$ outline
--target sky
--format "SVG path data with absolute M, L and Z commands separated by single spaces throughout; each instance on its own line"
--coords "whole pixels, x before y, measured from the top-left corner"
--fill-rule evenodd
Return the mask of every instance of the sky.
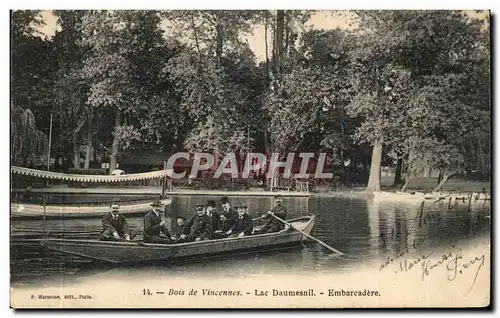
M 332 10 L 328 11 L 314 11 L 309 20 L 306 24 L 306 28 L 317 29 L 322 29 L 329 30 L 338 28 L 343 29 L 353 28 L 357 27 L 356 20 L 356 16 L 353 12 L 345 10 Z M 256 62 L 265 61 L 265 29 L 263 25 L 254 26 L 252 33 L 243 36 L 244 40 L 248 41 L 249 45 L 256 57 Z M 56 18 L 52 13 L 52 11 L 47 10 L 42 12 L 42 17 L 46 24 L 38 29 L 44 34 L 49 37 L 53 35 L 58 27 Z M 482 18 L 488 15 L 488 11 L 477 12 L 473 11 L 466 11 L 470 16 Z M 162 25 L 166 32 L 168 32 L 168 23 L 163 23 Z M 268 38 L 271 39 L 270 30 L 268 30 Z
M 319 29 L 331 29 L 344 28 L 344 29 L 353 27 L 356 25 L 350 25 L 355 17 L 354 13 L 347 11 L 337 10 L 339 11 L 314 11 L 309 20 L 306 24 L 306 28 Z M 242 37 L 243 39 L 248 41 L 250 47 L 254 53 L 258 62 L 265 60 L 265 29 L 263 25 L 259 25 L 253 28 L 253 32 Z M 58 27 L 56 18 L 52 13 L 52 11 L 46 10 L 41 13 L 42 17 L 46 24 L 38 28 L 45 36 L 53 36 Z M 168 24 L 162 24 L 167 32 Z M 268 30 L 269 39 L 271 39 L 270 30 Z

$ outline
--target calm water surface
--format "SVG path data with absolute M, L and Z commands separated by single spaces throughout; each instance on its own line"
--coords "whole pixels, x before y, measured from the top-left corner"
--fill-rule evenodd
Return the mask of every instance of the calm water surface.
M 391 202 L 368 199 L 360 195 L 345 194 L 332 197 L 318 196 L 307 198 L 285 198 L 289 218 L 316 213 L 317 221 L 311 234 L 346 254 L 342 256 L 336 256 L 318 244 L 307 243 L 297 248 L 190 262 L 173 265 L 161 265 L 130 268 L 100 268 L 90 264 L 83 264 L 76 260 L 71 261 L 58 255 L 45 255 L 37 248 L 20 242 L 16 237 L 11 240 L 11 280 L 13 286 L 29 286 L 38 285 L 53 286 L 60 285 L 62 281 L 68 285 L 84 281 L 89 282 L 106 278 L 134 281 L 144 277 L 161 279 L 186 276 L 211 277 L 221 274 L 225 276 L 256 275 L 280 273 L 347 271 L 368 261 L 381 260 L 389 254 L 405 246 L 424 249 L 439 247 L 459 241 L 465 241 L 479 238 L 488 242 L 490 233 L 490 202 L 473 202 L 470 207 L 465 202 L 450 208 L 448 201 L 436 203 L 427 200 L 422 210 L 418 202 Z M 194 213 L 194 205 L 220 197 L 200 196 L 177 196 L 166 210 L 166 221 L 175 231 L 175 217 L 179 215 L 188 217 Z M 78 231 L 89 231 L 89 237 L 94 237 L 100 226 L 100 219 L 81 220 L 47 220 L 46 228 L 55 234 L 62 229 Z M 271 208 L 274 199 L 261 197 L 229 197 L 233 204 L 246 203 L 252 216 L 257 217 Z M 42 222 L 37 220 L 11 221 L 11 229 L 14 236 L 19 233 L 43 228 Z M 142 226 L 142 217 L 128 217 L 130 226 Z

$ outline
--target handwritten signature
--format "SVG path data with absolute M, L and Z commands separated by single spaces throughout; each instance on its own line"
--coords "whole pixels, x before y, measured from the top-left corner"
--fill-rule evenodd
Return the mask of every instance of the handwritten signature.
M 422 274 L 421 278 L 423 281 L 425 277 L 430 275 L 433 271 L 435 269 L 446 263 L 446 268 L 448 272 L 447 280 L 454 281 L 457 277 L 473 267 L 473 265 L 477 263 L 476 273 L 467 294 L 469 294 L 475 284 L 480 271 L 484 267 L 485 261 L 485 255 L 478 256 L 474 256 L 474 259 L 464 260 L 461 247 L 454 250 L 444 254 L 443 253 L 440 260 L 436 261 L 427 260 L 421 264 Z M 453 244 L 453 250 L 455 247 Z

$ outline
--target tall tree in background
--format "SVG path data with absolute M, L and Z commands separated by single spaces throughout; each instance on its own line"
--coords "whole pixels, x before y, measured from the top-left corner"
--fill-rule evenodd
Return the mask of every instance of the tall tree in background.
M 44 123 L 48 123 L 47 106 L 51 98 L 50 93 L 50 75 L 52 71 L 52 64 L 50 58 L 50 46 L 48 41 L 38 36 L 36 27 L 44 24 L 38 11 L 11 11 L 11 99 L 10 103 L 11 115 L 10 129 L 11 133 L 11 160 L 13 164 L 19 164 L 25 166 L 32 166 L 40 163 L 40 159 L 46 154 L 47 136 L 40 127 L 49 128 Z
M 81 44 L 90 48 L 91 52 L 90 56 L 85 59 L 82 71 L 82 77 L 89 82 L 90 92 L 87 103 L 92 106 L 113 114 L 113 135 L 110 153 L 110 171 L 116 169 L 118 150 L 129 148 L 134 141 L 139 141 L 157 134 L 157 129 L 165 130 L 157 125 L 162 122 L 152 115 L 161 116 L 168 112 L 168 99 L 158 98 L 158 92 L 169 93 L 159 89 L 158 78 L 162 67 L 161 58 L 165 48 L 161 30 L 159 26 L 161 19 L 159 13 L 155 11 L 93 11 L 85 14 L 83 18 L 82 29 L 83 35 Z M 158 59 L 158 63 L 153 62 Z
M 249 31 L 254 17 L 254 12 L 238 11 L 175 11 L 165 13 L 173 24 L 175 37 L 177 32 L 182 32 L 185 48 L 167 64 L 165 72 L 170 74 L 171 80 L 176 83 L 177 91 L 181 98 L 180 109 L 189 115 L 192 128 L 183 145 L 190 151 L 212 151 L 218 161 L 228 151 L 246 151 L 252 139 L 248 134 L 249 128 L 246 124 L 250 119 L 249 109 L 255 108 L 254 79 L 256 70 L 254 56 L 247 43 L 241 41 L 240 35 Z
M 89 94 L 88 85 L 81 75 L 84 57 L 88 50 L 78 44 L 82 39 L 81 24 L 84 11 L 57 10 L 53 12 L 57 18 L 60 29 L 56 33 L 52 41 L 55 62 L 57 67 L 54 78 L 54 99 L 52 103 L 52 113 L 56 116 L 58 124 L 55 128 L 54 134 L 61 137 L 56 139 L 55 148 L 57 153 L 63 154 L 72 152 L 73 168 L 80 168 L 80 149 L 83 143 L 87 143 L 84 169 L 89 169 L 90 151 L 92 144 L 92 119 L 94 111 L 93 107 L 89 107 L 86 102 Z
M 468 70 L 461 57 L 465 58 L 472 53 L 480 36 L 470 18 L 460 12 L 428 11 L 387 11 L 382 12 L 364 11 L 359 12 L 363 29 L 353 38 L 358 47 L 352 53 L 352 76 L 355 94 L 349 108 L 351 115 L 365 118 L 357 133 L 358 139 L 373 145 L 372 163 L 367 191 L 380 191 L 380 166 L 383 145 L 402 149 L 407 156 L 409 151 L 418 151 L 430 148 L 427 146 L 419 149 L 408 145 L 422 145 L 422 140 L 430 138 L 437 141 L 434 146 L 444 145 L 445 149 L 436 153 L 447 153 L 447 149 L 462 138 L 462 132 L 456 124 L 456 118 L 452 114 L 462 114 L 473 105 L 463 104 L 465 96 L 458 97 L 449 91 L 456 91 Z M 470 118 L 461 118 L 471 125 L 478 123 Z M 448 160 L 449 165 L 462 160 Z M 421 141 L 415 143 L 411 142 L 416 138 Z

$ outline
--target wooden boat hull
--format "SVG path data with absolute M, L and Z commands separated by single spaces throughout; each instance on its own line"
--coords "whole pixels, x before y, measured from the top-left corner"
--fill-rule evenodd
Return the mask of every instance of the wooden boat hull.
M 81 217 L 85 218 L 92 217 L 102 217 L 105 213 L 109 212 L 109 206 L 104 205 L 96 206 L 62 206 L 46 205 L 45 210 L 45 214 L 47 218 L 76 218 Z M 44 214 L 44 205 L 16 203 L 11 203 L 11 218 L 43 218 Z M 123 205 L 120 206 L 120 213 L 124 215 L 145 214 L 151 210 L 150 201 L 144 203 Z M 172 201 L 171 198 L 162 200 L 163 204 L 170 205 Z
M 49 250 L 102 262 L 122 265 L 127 264 L 142 263 L 162 261 L 172 262 L 178 260 L 188 258 L 241 252 L 247 250 L 263 250 L 270 247 L 288 246 L 299 243 L 306 238 L 299 232 L 292 229 L 288 229 L 276 233 L 272 233 L 233 238 L 176 244 L 154 244 L 138 242 L 107 242 L 88 240 L 78 240 L 48 239 L 43 242 L 44 247 Z M 295 227 L 307 233 L 312 230 L 315 220 L 315 216 L 308 216 L 289 220 Z

